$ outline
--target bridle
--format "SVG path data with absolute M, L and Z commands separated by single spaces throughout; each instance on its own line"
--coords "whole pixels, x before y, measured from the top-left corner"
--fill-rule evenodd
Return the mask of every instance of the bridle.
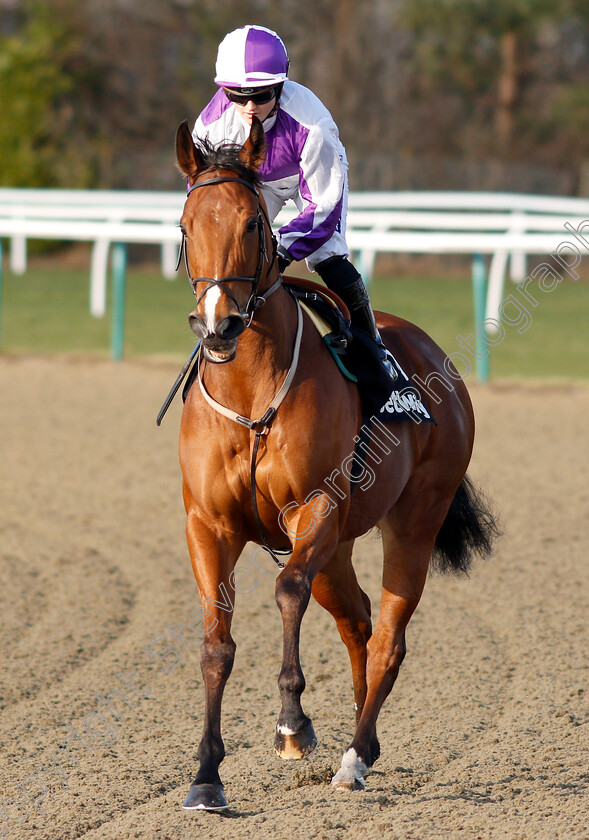
M 196 189 L 221 183 L 230 182 L 245 185 L 257 198 L 256 219 L 256 225 L 259 235 L 259 258 L 254 276 L 231 275 L 216 279 L 207 277 L 191 277 L 187 251 L 187 236 L 185 231 L 181 228 L 182 238 L 176 267 L 177 271 L 183 256 L 188 278 L 196 298 L 196 308 L 211 288 L 219 287 L 233 302 L 246 323 L 246 329 L 250 325 L 256 310 L 278 289 L 282 282 L 281 277 L 270 287 L 261 294 L 258 293 L 265 262 L 268 263 L 267 274 L 271 269 L 277 256 L 277 242 L 272 230 L 271 224 L 266 211 L 260 202 L 260 196 L 257 187 L 251 182 L 236 176 L 218 176 L 202 181 L 197 181 L 188 188 L 187 197 Z M 236 281 L 250 283 L 252 287 L 250 296 L 243 311 L 231 289 L 227 287 L 227 283 Z M 272 255 L 270 259 L 266 243 L 266 225 L 271 234 L 272 242 Z M 197 296 L 197 283 L 207 282 L 205 289 Z
M 219 287 L 234 303 L 239 313 L 246 323 L 246 328 L 250 326 L 255 313 L 282 284 L 282 276 L 260 295 L 259 290 L 265 263 L 268 263 L 267 274 L 271 269 L 277 257 L 277 243 L 266 210 L 260 202 L 260 196 L 256 185 L 238 176 L 218 176 L 190 185 L 187 196 L 199 188 L 227 182 L 242 184 L 255 194 L 257 200 L 256 223 L 259 234 L 259 258 L 254 276 L 232 275 L 216 279 L 205 277 L 193 278 L 190 273 L 187 251 L 187 237 L 183 228 L 177 270 L 183 255 L 188 278 L 195 294 L 197 307 L 211 288 Z M 196 347 L 191 358 L 179 376 L 158 417 L 158 425 L 181 381 L 191 360 L 196 356 L 196 367 L 197 379 L 203 398 L 218 413 L 247 428 L 255 434 L 252 450 L 250 472 L 250 487 L 252 507 L 263 549 L 267 551 L 280 569 L 286 566 L 277 555 L 292 554 L 292 549 L 278 549 L 271 546 L 260 517 L 257 502 L 255 477 L 258 451 L 262 437 L 268 434 L 279 407 L 287 395 L 296 373 L 301 345 L 303 322 L 300 304 L 296 299 L 298 321 L 292 361 L 281 387 L 260 419 L 254 420 L 243 416 L 219 403 L 208 394 L 201 377 L 200 366 L 201 359 Z M 243 311 L 235 296 L 225 284 L 234 281 L 251 283 L 251 294 Z M 270 232 L 273 244 L 271 259 L 266 246 L 266 226 Z M 200 295 L 196 295 L 197 283 L 207 283 Z

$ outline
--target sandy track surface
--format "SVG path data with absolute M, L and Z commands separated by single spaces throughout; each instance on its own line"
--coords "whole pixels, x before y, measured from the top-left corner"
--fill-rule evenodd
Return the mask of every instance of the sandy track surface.
M 351 737 L 353 722 L 351 681 L 346 653 L 330 617 L 313 603 L 303 623 L 302 659 L 307 681 L 303 707 L 312 718 L 321 744 L 308 761 L 284 764 L 272 754 L 273 731 L 279 707 L 276 683 L 281 655 L 280 617 L 273 600 L 274 568 L 264 557 L 250 593 L 237 597 L 234 626 L 238 652 L 224 707 L 224 734 L 228 755 L 221 769 L 231 809 L 224 815 L 181 812 L 180 807 L 196 766 L 194 754 L 202 723 L 202 686 L 197 653 L 172 635 L 183 630 L 198 599 L 186 549 L 176 445 L 180 406 L 175 404 L 159 430 L 154 419 L 176 371 L 165 365 L 1 358 L 1 647 L 1 769 L 0 836 L 62 840 L 69 838 L 311 838 L 537 840 L 589 838 L 588 533 L 589 484 L 587 478 L 589 390 L 578 386 L 500 385 L 472 389 L 479 433 L 470 474 L 494 500 L 506 532 L 493 559 L 477 566 L 468 580 L 432 576 L 408 632 L 408 656 L 380 719 L 381 756 L 363 794 L 332 791 L 327 783 Z M 357 543 L 356 564 L 361 582 L 378 606 L 381 561 L 379 539 L 370 535 Z

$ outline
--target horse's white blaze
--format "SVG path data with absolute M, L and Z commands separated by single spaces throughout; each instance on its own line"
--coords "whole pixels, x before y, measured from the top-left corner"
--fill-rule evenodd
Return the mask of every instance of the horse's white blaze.
M 215 313 L 217 304 L 221 294 L 221 290 L 217 285 L 209 289 L 205 296 L 205 320 L 208 333 L 214 333 L 216 324 Z
M 281 725 L 277 725 L 277 730 L 280 734 L 288 736 L 291 736 L 296 734 L 296 732 L 287 726 Z
M 365 763 L 360 759 L 353 747 L 347 750 L 342 759 L 341 766 L 332 780 L 331 784 L 335 786 L 350 786 L 358 785 L 364 790 L 365 784 L 364 778 L 369 769 Z

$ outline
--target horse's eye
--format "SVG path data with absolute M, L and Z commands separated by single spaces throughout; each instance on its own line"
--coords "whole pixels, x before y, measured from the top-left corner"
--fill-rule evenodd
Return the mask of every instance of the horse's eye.
M 257 228 L 258 222 L 257 217 L 253 216 L 248 219 L 246 226 L 246 232 L 250 233 L 255 231 Z

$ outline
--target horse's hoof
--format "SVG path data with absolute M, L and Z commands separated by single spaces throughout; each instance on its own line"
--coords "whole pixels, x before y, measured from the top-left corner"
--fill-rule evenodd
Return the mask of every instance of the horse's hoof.
M 186 810 L 199 810 L 216 811 L 228 808 L 224 793 L 223 786 L 219 784 L 193 784 L 190 788 L 189 792 L 182 806 Z
M 299 760 L 307 756 L 314 750 L 317 745 L 317 739 L 311 721 L 309 720 L 303 729 L 296 733 L 285 726 L 277 725 L 275 739 L 274 748 L 277 755 L 284 760 Z
M 337 778 L 337 773 L 332 780 L 331 785 L 334 789 L 350 791 L 365 791 L 365 782 L 363 778 L 345 779 L 336 780 Z
M 343 757 L 340 768 L 332 779 L 331 785 L 336 789 L 352 791 L 365 790 L 365 783 L 364 778 L 369 771 L 368 767 L 357 754 L 355 748 L 351 748 L 346 751 Z

